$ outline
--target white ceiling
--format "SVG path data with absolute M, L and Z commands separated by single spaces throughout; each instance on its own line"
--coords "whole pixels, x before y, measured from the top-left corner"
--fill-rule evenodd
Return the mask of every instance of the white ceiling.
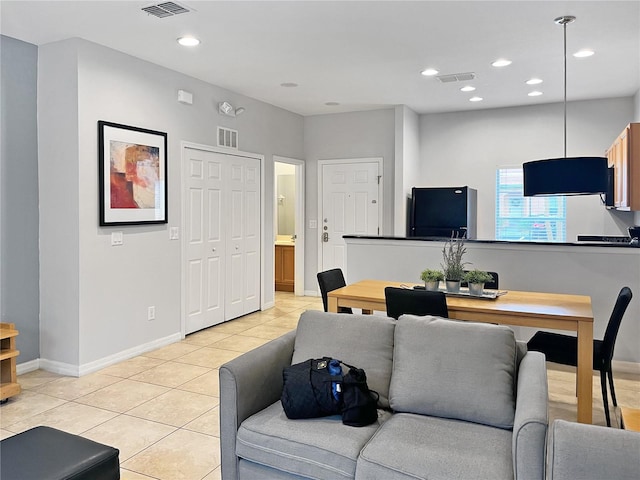
M 568 100 L 632 96 L 640 89 L 640 0 L 614 1 L 193 1 L 176 1 L 194 11 L 161 20 L 140 10 L 156 1 L 1 1 L 0 6 L 0 33 L 38 45 L 74 37 L 83 38 L 303 115 L 362 110 L 405 104 L 418 113 L 441 112 L 536 104 L 563 101 L 563 29 L 552 21 L 560 15 L 576 15 L 577 21 L 567 27 L 568 54 L 589 47 L 597 54 L 584 60 L 568 56 Z M 459 92 L 464 83 L 442 84 L 438 80 L 421 76 L 419 71 L 428 66 L 436 67 L 442 74 L 476 72 L 475 93 Z M 190 50 L 177 44 L 175 38 L 188 34 L 198 36 L 203 44 Z M 489 64 L 500 56 L 514 61 L 511 66 L 498 69 Z M 544 84 L 532 88 L 523 82 L 534 76 L 544 79 Z M 527 97 L 527 93 L 535 88 L 545 93 L 539 97 Z M 297 82 L 298 88 L 281 88 L 283 82 Z M 467 100 L 476 94 L 485 100 L 474 104 Z M 327 106 L 324 102 L 339 102 L 340 106 Z

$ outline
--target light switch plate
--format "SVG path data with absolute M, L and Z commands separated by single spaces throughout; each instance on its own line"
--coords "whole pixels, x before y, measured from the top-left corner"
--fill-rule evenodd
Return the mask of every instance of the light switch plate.
M 169 236 L 170 240 L 175 240 L 179 239 L 179 227 L 170 227 L 169 232 Z
M 310 220 L 309 223 L 309 228 L 312 229 L 316 229 L 317 227 L 317 220 Z
M 123 245 L 123 232 L 121 231 L 116 231 L 111 233 L 111 245 L 114 246 L 119 246 Z

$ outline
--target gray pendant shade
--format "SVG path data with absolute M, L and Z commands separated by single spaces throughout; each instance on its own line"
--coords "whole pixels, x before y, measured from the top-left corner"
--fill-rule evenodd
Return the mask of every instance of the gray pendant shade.
M 524 196 L 576 195 L 588 195 L 606 193 L 608 168 L 606 157 L 575 157 L 571 158 L 554 158 L 523 163 L 524 191 Z

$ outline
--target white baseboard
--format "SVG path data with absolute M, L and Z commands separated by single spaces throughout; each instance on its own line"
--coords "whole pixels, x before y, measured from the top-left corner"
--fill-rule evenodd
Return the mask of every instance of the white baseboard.
M 17 373 L 18 375 L 32 371 L 39 368 L 51 372 L 67 376 L 71 376 L 80 377 L 97 371 L 109 366 L 158 348 L 180 341 L 182 339 L 181 334 L 178 332 L 173 334 L 117 353 L 79 366 L 70 364 L 41 358 L 17 365 Z
M 46 371 L 62 375 L 68 376 L 79 377 L 79 366 L 71 364 L 40 358 L 39 361 L 39 368 Z
M 39 366 L 40 362 L 38 358 L 33 360 L 29 361 L 16 365 L 16 371 L 17 375 L 21 375 L 33 371 L 37 370 L 41 367 Z
M 620 361 L 612 360 L 612 369 L 614 372 L 629 373 L 633 374 L 640 375 L 640 363 L 624 361 Z
M 305 290 L 304 292 L 304 296 L 305 296 L 317 297 L 321 295 L 315 290 Z
M 265 310 L 271 308 L 275 306 L 275 301 L 269 301 L 271 302 L 266 302 L 262 304 L 261 309 L 261 310 Z

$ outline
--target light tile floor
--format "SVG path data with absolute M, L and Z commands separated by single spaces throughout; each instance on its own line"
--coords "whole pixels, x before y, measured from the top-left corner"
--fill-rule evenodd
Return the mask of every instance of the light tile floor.
M 120 450 L 122 480 L 220 480 L 219 401 L 218 367 L 227 361 L 261 345 L 295 328 L 300 314 L 307 309 L 323 310 L 321 299 L 312 297 L 296 297 L 288 293 L 276 292 L 276 307 L 256 313 L 189 335 L 185 340 L 144 354 L 80 378 L 66 377 L 39 370 L 18 377 L 24 391 L 0 408 L 0 438 L 4 438 L 38 425 L 47 425 L 116 447 Z M 576 420 L 575 369 L 549 363 L 550 419 Z M 640 409 L 640 375 L 615 373 L 618 404 Z M 598 374 L 594 378 L 594 423 L 605 425 Z M 616 410 L 614 420 L 618 422 Z

